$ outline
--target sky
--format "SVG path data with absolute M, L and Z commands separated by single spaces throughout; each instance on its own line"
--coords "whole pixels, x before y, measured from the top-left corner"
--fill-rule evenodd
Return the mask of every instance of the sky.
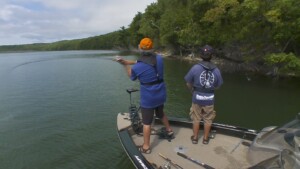
M 54 42 L 62 40 L 67 40 L 78 39 L 105 34 L 111 32 L 119 30 L 123 26 L 127 28 L 136 14 L 139 12 L 144 12 L 147 6 L 154 2 L 158 2 L 155 0 L 0 0 L 0 45 L 12 45 L 38 43 L 45 43 Z

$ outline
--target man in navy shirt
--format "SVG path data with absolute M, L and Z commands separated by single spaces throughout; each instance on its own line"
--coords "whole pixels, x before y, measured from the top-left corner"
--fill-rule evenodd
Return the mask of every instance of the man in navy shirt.
M 160 118 L 165 126 L 167 132 L 169 136 L 173 135 L 172 129 L 170 127 L 167 116 L 165 115 L 163 110 L 166 99 L 166 88 L 163 77 L 164 73 L 164 69 L 163 58 L 153 52 L 153 44 L 151 38 L 145 38 L 140 41 L 139 48 L 141 54 L 140 58 L 136 61 L 125 60 L 121 59 L 117 61 L 122 64 L 123 64 L 130 79 L 134 81 L 138 79 L 140 82 L 140 101 L 142 116 L 143 128 L 144 144 L 138 149 L 143 153 L 151 153 L 150 144 L 151 124 L 155 113 L 156 117 Z M 132 67 L 129 65 L 133 65 Z
M 198 144 L 198 139 L 200 124 L 199 122 L 202 120 L 204 121 L 204 127 L 203 144 L 209 144 L 209 134 L 211 127 L 212 122 L 216 116 L 216 112 L 214 109 L 214 91 L 222 85 L 223 81 L 220 71 L 214 64 L 210 62 L 213 54 L 213 48 L 207 45 L 200 49 L 200 54 L 203 61 L 199 62 L 200 63 L 194 65 L 189 71 L 184 78 L 186 82 L 187 86 L 191 91 L 193 95 L 192 98 L 192 104 L 191 109 L 190 116 L 193 121 L 193 135 L 191 136 L 191 140 L 193 144 Z

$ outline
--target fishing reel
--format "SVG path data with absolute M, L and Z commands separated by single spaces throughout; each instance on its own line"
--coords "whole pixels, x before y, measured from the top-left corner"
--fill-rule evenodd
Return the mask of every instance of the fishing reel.
M 171 169 L 171 165 L 170 162 L 168 162 L 164 165 L 163 166 L 162 168 L 165 169 Z

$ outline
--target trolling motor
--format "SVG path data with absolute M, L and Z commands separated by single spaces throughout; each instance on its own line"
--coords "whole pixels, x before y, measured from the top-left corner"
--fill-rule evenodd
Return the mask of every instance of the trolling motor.
M 131 93 L 139 91 L 138 89 L 128 89 L 126 90 L 130 97 L 129 115 L 129 117 L 131 122 L 131 126 L 133 130 L 136 134 L 138 134 L 142 132 L 142 123 L 140 117 L 138 113 L 140 108 L 136 108 L 138 107 L 134 104 L 132 100 Z

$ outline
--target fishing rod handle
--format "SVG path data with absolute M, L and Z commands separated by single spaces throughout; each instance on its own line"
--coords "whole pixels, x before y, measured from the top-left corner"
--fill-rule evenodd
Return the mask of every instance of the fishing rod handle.
M 184 158 L 188 158 L 185 154 L 178 152 L 177 153 L 178 155 Z
M 206 169 L 216 169 L 204 163 L 201 163 L 195 160 L 190 158 L 186 155 L 182 153 L 178 152 L 177 153 L 178 155 L 184 158 L 189 159 L 193 162 L 204 167 Z
M 167 160 L 167 158 L 160 153 L 159 154 L 160 156 Z
M 160 153 L 158 154 L 167 161 L 169 162 L 177 168 L 184 169 L 182 167 L 177 164 L 173 162 L 168 158 L 164 156 Z
M 206 164 L 205 164 L 202 166 L 206 169 L 215 169 L 215 168 L 210 166 Z

